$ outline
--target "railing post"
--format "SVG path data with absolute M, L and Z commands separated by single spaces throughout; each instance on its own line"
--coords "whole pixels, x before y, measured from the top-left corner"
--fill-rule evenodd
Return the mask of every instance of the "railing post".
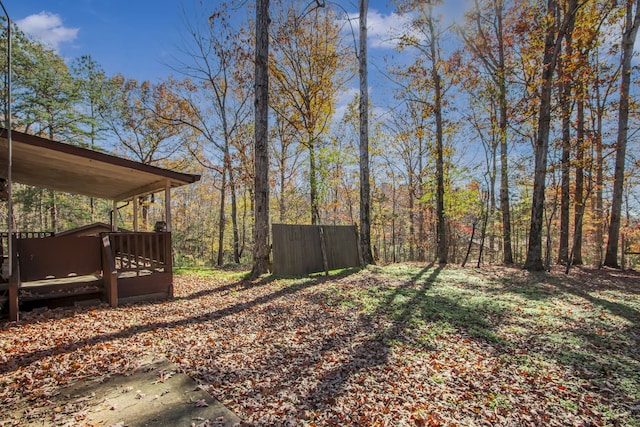
M 129 250 L 131 257 L 135 259 L 136 276 L 140 276 L 141 266 L 140 264 L 144 265 L 143 257 L 140 250 L 141 246 L 140 244 L 141 236 L 139 233 L 134 233 L 132 237 L 133 239 L 133 248 Z M 142 236 L 142 240 L 143 240 L 142 244 L 144 244 L 144 236 Z
M 117 271 L 115 267 L 115 263 L 110 243 L 109 235 L 105 233 L 101 236 L 102 246 L 102 258 L 103 280 L 106 298 L 110 306 L 114 308 L 118 306 L 118 294 L 117 275 Z
M 169 288 L 169 298 L 173 298 L 174 296 L 173 276 L 172 267 L 172 253 L 171 232 L 163 233 L 164 239 L 164 263 L 165 273 L 168 273 L 170 281 Z

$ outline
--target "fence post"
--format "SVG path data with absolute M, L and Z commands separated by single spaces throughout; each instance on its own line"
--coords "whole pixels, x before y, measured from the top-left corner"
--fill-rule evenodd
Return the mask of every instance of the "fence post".
M 364 260 L 362 255 L 362 251 L 359 232 L 358 231 L 357 225 L 353 224 L 353 228 L 355 235 L 355 239 L 358 256 L 359 263 L 361 267 L 364 267 Z
M 323 265 L 325 273 L 325 276 L 329 276 L 329 270 L 327 252 L 324 232 L 324 228 L 321 224 L 319 227 L 320 242 L 321 250 L 323 261 Z

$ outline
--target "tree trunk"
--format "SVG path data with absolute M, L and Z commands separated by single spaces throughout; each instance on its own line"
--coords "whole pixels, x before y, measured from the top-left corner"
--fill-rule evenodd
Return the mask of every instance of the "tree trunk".
M 604 203 L 603 196 L 604 174 L 604 160 L 602 142 L 602 117 L 600 114 L 597 120 L 598 120 L 598 129 L 596 132 L 596 184 L 596 197 L 595 220 L 596 224 L 595 239 L 596 250 L 594 263 L 597 268 L 600 268 L 603 264 L 604 232 Z
M 485 213 L 488 218 L 491 218 L 492 224 L 497 210 L 496 201 L 496 191 L 497 169 L 497 144 L 492 144 L 490 159 L 491 165 L 488 165 L 489 177 L 488 200 L 488 207 Z M 492 231 L 488 237 L 489 242 L 488 244 L 493 254 L 495 252 L 496 240 L 495 234 Z M 511 246 L 511 242 L 509 240 L 509 246 Z
M 503 263 L 508 265 L 513 264 L 513 256 L 511 238 L 511 220 L 509 194 L 508 159 L 507 133 L 508 127 L 508 113 L 506 75 L 506 71 L 502 19 L 502 8 L 496 10 L 498 29 L 498 39 L 499 55 L 498 60 L 499 78 L 499 103 L 500 151 L 500 160 L 501 164 L 500 169 L 501 174 L 500 185 L 500 207 L 502 214 L 503 256 Z
M 594 266 L 601 269 L 604 259 L 604 203 L 603 197 L 604 181 L 604 167 L 603 144 L 602 136 L 603 132 L 603 121 L 606 108 L 605 108 L 608 91 L 607 89 L 603 95 L 601 91 L 601 83 L 599 79 L 595 79 L 594 83 L 596 107 L 595 110 L 596 114 L 594 119 L 592 119 L 595 134 L 593 143 L 595 148 L 595 207 L 594 211 L 595 221 L 595 243 Z
M 224 244 L 225 222 L 226 222 L 225 215 L 226 193 L 226 166 L 223 166 L 222 173 L 222 177 L 220 193 L 219 220 L 218 248 L 217 265 L 221 267 L 224 263 L 223 254 L 224 256 Z
M 248 214 L 247 203 L 247 189 L 246 185 L 242 187 L 244 192 L 243 197 L 243 213 L 242 218 L 241 243 L 239 251 L 239 255 L 241 259 L 244 252 L 245 247 L 246 243 L 247 227 L 247 218 Z
M 285 184 L 285 175 L 283 170 L 280 176 L 280 187 L 279 208 L 279 221 L 284 224 L 286 220 L 286 202 L 284 194 Z
M 319 224 L 320 218 L 319 219 L 318 196 L 318 189 L 317 174 L 316 165 L 315 150 L 315 146 L 312 142 L 308 143 L 309 153 L 309 171 L 310 193 L 311 219 L 311 224 Z
M 640 21 L 640 0 L 636 1 L 635 14 L 633 10 L 634 1 L 627 0 L 625 29 L 622 38 L 622 62 L 619 109 L 617 143 L 612 202 L 607 245 L 604 265 L 615 268 L 619 268 L 618 259 L 618 242 L 620 237 L 621 215 L 624 179 L 626 148 L 627 144 L 629 109 L 629 98 L 631 79 L 631 70 L 634 45 Z
M 365 265 L 374 263 L 371 251 L 370 187 L 369 168 L 369 144 L 368 121 L 368 104 L 367 39 L 367 22 L 368 0 L 360 0 L 359 5 L 359 56 L 358 54 L 359 64 L 360 96 L 359 103 L 359 123 L 360 127 L 359 144 L 360 191 L 360 242 L 362 258 Z
M 542 233 L 546 180 L 547 158 L 551 117 L 551 104 L 552 78 L 555 65 L 554 49 L 555 45 L 554 29 L 555 24 L 546 30 L 542 71 L 542 85 L 540 93 L 540 107 L 537 137 L 534 145 L 535 155 L 534 182 L 532 198 L 532 208 L 530 226 L 528 251 L 524 267 L 529 270 L 540 271 L 544 270 L 542 258 Z M 549 0 L 547 8 L 548 14 L 556 15 L 556 4 L 555 0 Z
M 490 148 L 490 159 L 492 164 L 488 165 L 491 206 L 489 212 L 492 222 L 496 208 L 496 196 L 495 189 L 497 174 L 497 152 L 499 146 L 500 154 L 500 178 L 499 201 L 502 218 L 502 231 L 503 263 L 507 265 L 513 264 L 513 256 L 511 236 L 511 217 L 509 196 L 508 155 L 507 137 L 508 133 L 507 71 L 503 22 L 505 6 L 503 0 L 483 1 L 475 0 L 475 22 L 476 30 L 473 36 L 462 35 L 467 45 L 470 46 L 475 56 L 480 62 L 495 86 L 491 91 L 498 93 L 496 97 L 498 121 L 497 144 L 493 139 Z M 495 248 L 493 231 L 489 237 L 489 245 L 491 249 Z M 487 16 L 481 13 L 483 8 L 487 8 Z M 491 35 L 495 35 L 495 41 L 490 39 Z M 493 7 L 493 16 L 488 10 Z M 492 48 L 496 45 L 497 49 Z
M 395 263 L 397 262 L 397 250 L 396 245 L 397 247 L 396 223 L 396 212 L 397 206 L 396 195 L 396 191 L 395 176 L 392 179 L 392 207 L 391 218 L 392 240 L 392 251 L 393 249 L 392 258 L 392 262 Z
M 582 254 L 582 238 L 584 203 L 584 168 L 585 154 L 584 127 L 585 123 L 584 110 L 584 84 L 581 80 L 578 84 L 577 91 L 576 142 L 577 146 L 576 151 L 576 166 L 575 191 L 574 235 L 571 262 L 574 265 L 583 265 Z
M 482 261 L 485 242 L 486 232 L 488 220 L 489 206 L 489 200 L 487 200 L 486 207 L 483 213 L 483 223 L 481 233 L 481 237 L 478 258 L 476 266 L 479 269 Z M 492 205 L 495 202 L 491 202 Z
M 39 226 L 38 224 L 39 230 L 43 231 L 47 230 L 48 224 L 45 207 L 45 199 L 44 201 L 45 193 L 45 189 L 38 189 L 38 218 Z
M 467 261 L 470 254 L 473 242 L 474 236 L 475 238 L 475 233 L 477 224 L 477 220 L 474 220 L 472 224 L 472 231 L 467 248 L 461 267 L 465 267 L 465 265 Z
M 415 195 L 414 182 L 414 175 L 413 171 L 409 171 L 408 176 L 408 187 L 409 191 L 408 198 L 409 229 L 409 258 L 411 261 L 415 261 L 415 246 L 416 242 L 415 229 L 415 206 L 414 199 Z
M 231 216 L 232 220 L 233 242 L 233 248 L 234 262 L 239 265 L 240 261 L 239 234 L 237 212 L 237 202 L 236 187 L 235 178 L 229 155 L 229 160 L 228 165 L 229 183 L 229 187 L 231 195 Z
M 141 208 L 142 224 L 142 229 L 146 231 L 148 228 L 149 206 L 152 201 L 151 197 L 154 195 L 149 195 L 149 203 L 146 203 L 147 197 L 141 198 L 139 199 L 142 204 Z
M 540 95 L 540 107 L 537 134 L 535 141 L 535 162 L 534 179 L 528 250 L 524 268 L 533 271 L 541 271 L 545 269 L 542 258 L 542 237 L 546 179 L 547 159 L 551 118 L 551 100 L 553 76 L 558 58 L 561 41 L 568 27 L 573 21 L 577 7 L 577 0 L 571 0 L 563 21 L 563 25 L 558 29 L 557 22 L 550 24 L 546 31 L 544 49 Z M 547 7 L 547 15 L 557 17 L 557 0 L 548 0 Z
M 571 42 L 570 31 L 568 31 L 566 37 L 566 58 L 560 58 L 558 62 L 558 75 L 561 80 L 560 89 L 561 87 L 560 104 L 562 123 L 562 143 L 561 166 L 561 190 L 560 213 L 560 233 L 557 263 L 565 265 L 569 262 L 570 194 L 570 176 L 571 168 L 570 164 L 571 144 L 571 81 L 566 70 L 568 63 L 571 57 Z
M 255 175 L 254 180 L 255 192 L 254 213 L 255 211 L 253 265 L 250 276 L 255 277 L 267 272 L 269 265 L 269 246 L 268 242 L 269 210 L 269 184 L 268 175 L 269 169 L 268 146 L 268 89 L 269 85 L 268 72 L 269 38 L 268 28 L 269 24 L 269 0 L 257 0 L 256 7 L 255 87 L 255 137 L 254 141 L 255 159 Z
M 419 202 L 418 207 L 418 238 L 417 259 L 420 263 L 425 261 L 425 243 L 426 239 L 425 222 L 425 215 L 426 203 L 422 203 L 423 193 L 423 177 L 424 171 L 423 154 L 423 142 L 420 138 L 419 145 L 418 169 L 419 173 L 417 183 L 417 194 L 416 198 Z
M 279 171 L 278 170 L 279 178 L 279 197 L 278 201 L 279 207 L 279 219 L 280 223 L 285 223 L 286 213 L 285 189 L 286 183 L 286 172 L 287 162 L 286 157 L 287 145 L 284 144 L 284 140 L 285 136 L 283 131 L 281 137 L 283 142 L 281 143 L 280 148 Z
M 55 232 L 59 231 L 57 229 L 58 223 L 57 200 L 56 195 L 54 190 L 50 190 L 51 202 L 51 208 L 50 212 L 51 222 L 51 231 L 55 233 Z
M 432 64 L 431 73 L 434 86 L 434 112 L 436 124 L 436 202 L 437 228 L 437 259 L 439 264 L 446 264 L 448 261 L 448 249 L 446 227 L 446 221 L 444 205 L 444 158 L 442 112 L 442 96 L 441 79 L 438 70 L 438 55 L 435 42 L 436 35 L 432 15 L 432 10 L 430 7 L 430 14 L 428 22 L 431 39 L 430 47 Z

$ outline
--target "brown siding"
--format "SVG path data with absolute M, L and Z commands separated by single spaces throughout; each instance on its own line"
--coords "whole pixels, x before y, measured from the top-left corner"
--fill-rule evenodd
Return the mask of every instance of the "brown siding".
M 95 274 L 101 272 L 101 250 L 99 237 L 82 236 L 82 237 L 68 236 L 70 237 L 52 237 L 17 239 L 17 251 L 19 255 L 20 273 L 20 280 L 24 282 L 44 279 L 49 277 L 60 278 L 69 276 L 70 274 L 81 275 Z
M 166 293 L 168 297 L 170 295 L 172 276 L 170 273 L 156 273 L 143 276 L 127 277 L 118 278 L 117 284 L 118 288 L 118 297 L 123 298 L 160 293 Z

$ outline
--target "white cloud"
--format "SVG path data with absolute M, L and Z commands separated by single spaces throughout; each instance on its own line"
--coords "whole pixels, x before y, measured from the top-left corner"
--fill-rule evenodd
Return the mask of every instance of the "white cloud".
M 396 47 L 399 41 L 400 35 L 405 34 L 410 27 L 411 21 L 411 16 L 407 14 L 401 15 L 393 12 L 387 15 L 380 14 L 378 11 L 373 10 L 367 15 L 368 32 L 370 47 L 375 48 L 392 49 Z
M 75 40 L 79 32 L 79 28 L 68 28 L 64 26 L 60 16 L 51 12 L 42 11 L 40 13 L 28 16 L 26 18 L 16 21 L 19 28 L 25 33 L 49 47 L 57 51 L 62 43 L 70 42 Z
M 369 48 L 392 49 L 396 48 L 400 40 L 401 35 L 414 32 L 411 29 L 412 16 L 409 14 L 399 14 L 392 12 L 388 14 L 384 14 L 372 9 L 367 16 L 368 38 Z M 357 14 L 350 14 L 349 17 L 352 23 L 354 31 L 357 32 L 359 18 Z
M 336 108 L 334 116 L 334 121 L 338 121 L 342 119 L 346 113 L 349 105 L 355 98 L 359 93 L 359 88 L 348 88 L 341 92 L 336 101 Z

